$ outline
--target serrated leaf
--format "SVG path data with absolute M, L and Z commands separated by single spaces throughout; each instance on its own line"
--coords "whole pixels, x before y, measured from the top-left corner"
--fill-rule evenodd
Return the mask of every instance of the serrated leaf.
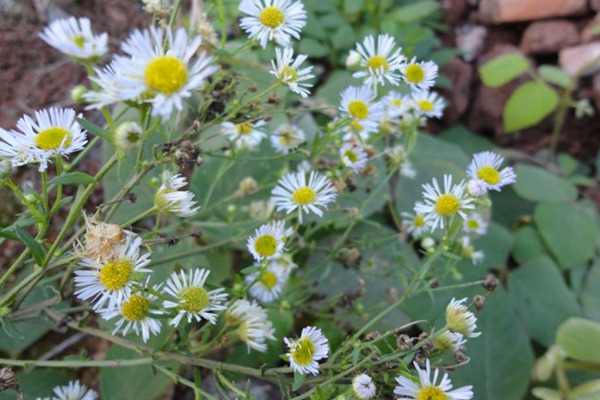
M 580 318 L 574 317 L 562 324 L 558 330 L 556 336 L 556 343 L 564 350 L 568 353 L 569 357 L 579 361 L 600 363 L 600 323 Z
M 514 169 L 518 179 L 514 185 L 514 189 L 518 195 L 525 199 L 537 202 L 566 202 L 574 200 L 577 196 L 577 189 L 568 181 L 539 167 L 524 165 L 519 165 Z
M 492 87 L 496 87 L 501 86 L 521 75 L 529 70 L 529 62 L 525 57 L 517 53 L 512 53 L 497 57 L 489 61 L 480 67 L 479 71 L 482 80 L 485 85 Z
M 45 256 L 45 252 L 41 244 L 34 239 L 28 232 L 18 225 L 16 225 L 15 228 L 16 233 L 19 237 L 21 241 L 25 244 L 32 254 L 35 260 L 38 265 L 42 265 Z
M 554 343 L 555 332 L 562 323 L 570 317 L 581 315 L 581 311 L 574 296 L 567 286 L 558 268 L 548 256 L 544 255 L 533 259 L 514 271 L 510 276 L 508 282 L 509 292 L 516 310 L 531 336 L 539 342 L 549 347 Z
M 113 139 L 110 133 L 99 126 L 90 121 L 86 120 L 82 118 L 76 118 L 77 123 L 89 133 L 95 136 L 101 137 L 105 139 L 110 142 Z
M 507 102 L 504 109 L 503 118 L 504 126 L 507 132 L 512 132 L 535 125 L 540 122 L 547 116 L 555 110 L 559 102 L 559 97 L 555 90 L 543 83 L 535 82 L 527 82 L 520 86 L 512 93 Z
M 49 184 L 54 184 L 56 185 L 60 184 L 65 185 L 85 185 L 95 183 L 95 179 L 91 175 L 81 172 L 69 172 L 71 173 L 66 173 L 59 176 L 51 180 Z
M 563 88 L 568 88 L 572 82 L 572 78 L 565 72 L 561 69 L 555 66 L 551 65 L 543 65 L 538 68 L 538 72 L 541 78 L 550 83 L 554 84 Z
M 566 269 L 586 262 L 592 257 L 596 249 L 598 241 L 598 234 L 594 221 L 582 207 L 568 203 L 541 203 L 535 208 L 534 219 L 545 245 L 556 259 L 561 267 Z

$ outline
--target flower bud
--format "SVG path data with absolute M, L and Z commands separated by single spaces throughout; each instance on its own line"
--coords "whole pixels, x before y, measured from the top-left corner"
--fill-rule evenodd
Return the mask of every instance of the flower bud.
M 141 139 L 143 132 L 142 127 L 137 123 L 133 121 L 127 121 L 122 123 L 116 128 L 115 133 L 115 143 L 118 149 L 124 152 L 137 148 L 141 145 Z
M 73 102 L 77 104 L 81 104 L 85 102 L 83 95 L 88 92 L 88 88 L 86 86 L 82 85 L 78 85 L 71 89 L 71 98 Z
M 351 50 L 345 62 L 347 68 L 350 69 L 356 69 L 360 66 L 361 58 L 360 54 L 354 50 Z

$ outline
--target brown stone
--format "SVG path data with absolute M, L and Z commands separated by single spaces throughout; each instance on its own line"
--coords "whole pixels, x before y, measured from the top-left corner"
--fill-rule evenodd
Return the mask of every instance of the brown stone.
M 469 8 L 468 0 L 440 0 L 441 6 L 444 12 L 444 18 L 447 24 L 454 25 L 461 20 L 463 16 Z
M 596 41 L 576 46 L 562 49 L 559 53 L 559 66 L 568 74 L 572 76 L 578 75 L 581 76 L 591 75 L 592 74 L 600 69 L 600 41 Z
M 486 20 L 493 23 L 502 23 L 524 21 L 555 17 L 585 14 L 588 10 L 588 0 L 481 0 L 480 7 L 480 15 Z
M 458 58 L 454 58 L 441 68 L 441 72 L 449 78 L 452 83 L 452 89 L 443 91 L 444 97 L 449 100 L 448 108 L 444 111 L 444 120 L 449 123 L 453 123 L 457 122 L 467 109 L 469 103 L 471 92 L 471 84 L 473 76 L 473 67 L 467 63 Z
M 532 54 L 556 53 L 563 48 L 578 44 L 579 36 L 576 25 L 570 21 L 562 20 L 550 20 L 546 21 L 536 21 L 527 27 L 523 35 L 520 46 L 525 53 Z
M 588 42 L 600 39 L 600 13 L 595 18 L 589 21 L 583 28 L 581 32 L 580 39 L 582 43 Z
M 590 4 L 589 2 L 590 8 L 594 11 L 600 11 L 600 0 L 590 0 Z

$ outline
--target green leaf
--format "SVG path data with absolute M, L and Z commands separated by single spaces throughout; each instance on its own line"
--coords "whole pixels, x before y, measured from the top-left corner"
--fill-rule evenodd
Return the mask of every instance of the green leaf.
M 497 57 L 489 61 L 480 67 L 479 71 L 482 80 L 485 85 L 492 87 L 498 87 L 503 85 L 526 72 L 529 70 L 529 62 L 525 57 L 517 53 L 512 53 Z
M 498 287 L 488 299 L 487 305 L 477 316 L 478 331 L 483 332 L 481 336 L 468 341 L 470 362 L 455 371 L 451 378 L 454 386 L 473 385 L 474 399 L 494 400 L 524 399 L 528 389 L 530 371 L 533 365 L 534 357 L 527 337 L 522 330 L 512 308 L 510 299 L 502 287 Z M 518 359 L 518 363 L 513 362 Z
M 585 262 L 592 257 L 597 247 L 598 235 L 594 221 L 590 216 L 581 206 L 568 203 L 541 203 L 536 208 L 534 214 L 534 220 L 538 228 L 539 232 L 547 247 L 562 268 L 569 268 Z
M 20 241 L 20 239 L 18 235 L 14 232 L 14 228 L 12 227 L 7 227 L 9 228 L 0 229 L 0 237 L 16 241 Z
M 581 315 L 581 311 L 574 296 L 567 286 L 558 268 L 548 256 L 543 255 L 530 261 L 517 269 L 510 276 L 508 282 L 509 292 L 516 310 L 531 336 L 539 342 L 548 347 L 554 343 L 554 334 L 560 325 L 570 317 Z
M 583 285 L 581 289 L 580 298 L 580 302 L 585 316 L 600 322 L 600 309 L 598 306 L 600 303 L 600 264 L 597 260 L 591 267 L 582 280 Z
M 344 14 L 349 15 L 356 14 L 354 13 L 360 12 L 365 0 L 344 0 L 343 10 Z
M 557 156 L 557 162 L 562 172 L 567 176 L 573 175 L 577 170 L 579 166 L 578 160 L 567 154 L 562 153 Z
M 356 39 L 354 33 L 354 31 L 350 25 L 344 23 L 340 26 L 338 28 L 332 39 L 333 47 L 337 50 L 345 50 L 349 49 L 355 45 Z
M 95 183 L 95 179 L 91 175 L 81 172 L 69 172 L 71 173 L 66 173 L 59 176 L 51 180 L 49 184 L 54 184 L 56 185 L 60 184 L 65 185 L 85 185 Z
M 566 73 L 561 69 L 555 66 L 551 65 L 543 65 L 538 68 L 538 72 L 541 78 L 545 80 L 546 82 L 554 84 L 563 88 L 568 88 L 572 82 L 572 78 Z
M 574 317 L 562 324 L 558 330 L 556 336 L 556 343 L 564 350 L 568 353 L 569 357 L 579 361 L 600 363 L 600 323 L 580 318 Z
M 300 53 L 306 54 L 312 57 L 318 58 L 328 56 L 329 52 L 328 48 L 319 42 L 313 39 L 308 38 L 304 38 L 301 42 L 299 48 Z
M 504 126 L 507 132 L 512 132 L 535 125 L 540 122 L 547 116 L 555 110 L 559 101 L 559 97 L 555 90 L 545 84 L 537 82 L 526 82 L 515 90 L 510 97 L 507 102 L 504 109 L 503 118 Z
M 307 375 L 299 373 L 298 372 L 294 372 L 294 382 L 292 387 L 292 391 L 295 391 L 299 389 L 303 384 Z
M 42 265 L 45 256 L 45 252 L 41 244 L 34 239 L 28 232 L 18 225 L 16 225 L 15 230 L 21 241 L 25 244 L 32 254 L 38 265 Z
M 76 120 L 81 127 L 91 134 L 95 136 L 101 137 L 105 139 L 110 142 L 113 139 L 110 133 L 99 126 L 89 121 L 82 118 L 76 118 Z
M 422 0 L 420 1 L 411 3 L 404 6 L 398 7 L 391 14 L 392 18 L 397 22 L 402 23 L 418 22 L 440 9 L 440 5 L 437 1 L 429 0 Z
M 150 365 L 141 365 L 141 366 L 109 368 L 100 369 L 99 380 L 100 394 L 102 399 L 121 400 L 140 399 L 153 400 L 159 398 L 172 382 L 170 377 L 153 369 Z M 140 356 L 137 352 L 114 345 L 107 352 L 106 359 L 128 359 L 139 358 Z M 168 365 L 174 366 L 172 362 Z
M 537 230 L 532 225 L 525 225 L 516 232 L 514 238 L 514 245 L 512 251 L 513 256 L 518 262 L 522 263 L 542 255 L 547 254 L 547 250 Z
M 517 165 L 515 171 L 517 178 L 514 188 L 518 195 L 525 199 L 537 202 L 567 202 L 576 199 L 577 195 L 577 189 L 568 181 L 553 174 L 544 169 L 537 167 L 525 165 Z

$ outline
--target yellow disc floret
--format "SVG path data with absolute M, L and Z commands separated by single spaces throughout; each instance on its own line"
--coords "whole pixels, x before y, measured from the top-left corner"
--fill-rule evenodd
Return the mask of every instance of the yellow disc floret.
M 308 186 L 304 186 L 297 189 L 292 193 L 292 201 L 299 205 L 305 205 L 312 204 L 316 199 L 316 194 L 314 190 Z
M 276 285 L 277 281 L 277 276 L 273 273 L 274 272 L 268 271 L 263 274 L 262 275 L 259 282 L 261 286 L 262 286 L 269 289 L 273 288 Z
M 420 83 L 424 80 L 425 76 L 425 72 L 424 70 L 420 65 L 416 64 L 411 64 L 406 67 L 405 76 L 407 80 L 411 83 L 416 84 Z
M 437 214 L 444 216 L 449 216 L 455 213 L 459 210 L 460 206 L 460 202 L 458 198 L 452 194 L 444 194 L 439 196 L 435 203 L 434 208 Z
M 438 387 L 434 386 L 425 386 L 417 393 L 416 400 L 450 400 L 446 393 Z
M 386 60 L 383 56 L 377 55 L 375 55 L 367 60 L 366 63 L 366 68 L 378 72 L 382 67 L 384 72 L 387 72 L 389 68 L 388 64 Z
M 179 91 L 188 81 L 188 71 L 186 65 L 179 58 L 172 56 L 158 56 L 149 62 L 144 71 L 145 81 L 150 88 L 157 92 L 165 94 L 171 94 Z
M 499 183 L 501 179 L 500 174 L 496 169 L 490 166 L 485 166 L 481 168 L 480 168 L 477 173 L 478 178 L 482 180 L 491 185 L 494 185 Z
M 257 253 L 264 257 L 268 257 L 272 256 L 276 253 L 277 247 L 277 242 L 276 238 L 270 235 L 261 235 L 255 240 L 254 247 Z
M 418 100 L 418 105 L 421 110 L 425 112 L 430 112 L 434 110 L 434 106 L 432 102 L 427 100 L 420 100 L 419 102 Z
M 83 49 L 84 47 L 85 42 L 85 38 L 83 37 L 76 37 L 72 39 L 75 44 L 80 48 Z
M 121 312 L 124 318 L 129 321 L 139 321 L 143 319 L 147 316 L 149 309 L 150 303 L 148 299 L 139 295 L 132 294 L 128 301 L 123 301 Z
M 415 227 L 421 227 L 425 225 L 425 221 L 423 215 L 416 215 L 413 220 L 413 223 Z
M 293 68 L 289 66 L 284 66 L 286 67 L 283 67 L 280 74 L 281 78 L 280 79 L 285 83 L 289 83 L 294 82 L 298 79 L 298 75 L 297 71 Z
M 358 161 L 358 157 L 357 156 L 353 151 L 349 150 L 347 150 L 344 154 L 350 161 L 350 162 L 354 163 Z
M 294 348 L 290 353 L 295 363 L 301 366 L 307 366 L 311 364 L 313 354 L 315 353 L 315 346 L 309 338 L 304 338 L 299 340 Z
M 250 134 L 253 130 L 252 126 L 251 125 L 247 123 L 242 123 L 244 124 L 240 124 L 236 125 L 236 130 L 239 136 L 240 135 L 246 135 Z
M 260 13 L 258 18 L 261 24 L 270 28 L 276 28 L 280 26 L 285 21 L 285 17 L 283 11 L 277 7 L 273 6 L 268 6 L 263 9 Z
M 110 262 L 105 264 L 100 271 L 99 278 L 100 281 L 107 289 L 112 291 L 121 289 L 126 286 L 133 272 L 133 265 L 129 262 L 114 263 Z
M 192 286 L 183 289 L 179 294 L 180 306 L 183 310 L 193 313 L 197 313 L 201 311 L 210 305 L 210 297 L 207 291 L 202 287 Z
M 472 230 L 476 230 L 479 229 L 480 226 L 478 221 L 474 219 L 469 219 L 466 224 L 468 229 Z
M 362 120 L 366 118 L 368 118 L 367 117 L 369 113 L 368 106 L 365 102 L 359 100 L 355 100 L 351 102 L 350 102 L 348 106 L 348 110 L 352 117 Z
M 57 149 L 62 146 L 64 148 L 68 147 L 71 141 L 71 137 L 70 133 L 66 128 L 60 127 L 53 127 L 48 129 L 43 130 L 38 133 L 35 138 L 35 145 L 39 148 L 43 150 L 53 150 Z

